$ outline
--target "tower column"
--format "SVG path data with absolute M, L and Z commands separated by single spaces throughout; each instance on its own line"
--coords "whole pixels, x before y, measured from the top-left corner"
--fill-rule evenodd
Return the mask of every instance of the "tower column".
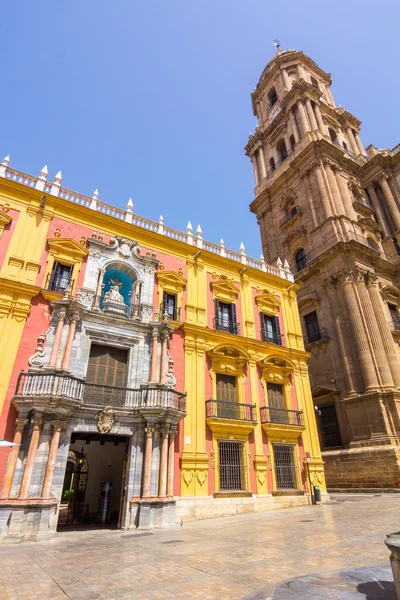
M 256 156 L 254 153 L 251 157 L 251 159 L 253 166 L 255 182 L 255 185 L 258 186 L 259 184 L 259 178 L 258 167 L 257 163 Z
M 165 423 L 160 431 L 162 442 L 161 447 L 160 468 L 159 491 L 159 496 L 164 498 L 167 494 L 167 483 L 168 449 L 168 437 L 170 425 Z
M 378 218 L 379 223 L 383 229 L 385 237 L 388 235 L 388 228 L 385 217 L 382 210 L 380 203 L 373 184 L 370 184 L 367 188 L 368 194 L 375 212 Z
M 281 71 L 283 76 L 283 80 L 284 86 L 288 92 L 289 90 L 290 92 L 291 84 L 290 79 L 287 72 L 285 68 L 284 67 Z
M 303 103 L 300 99 L 297 104 L 298 112 L 300 120 L 301 129 L 301 133 L 302 137 L 308 130 L 309 132 L 309 127 L 306 114 Z
M 335 170 L 331 164 L 328 161 L 325 165 L 325 169 L 327 176 L 329 186 L 336 211 L 338 215 L 346 214 L 343 202 L 341 196 L 337 181 L 335 175 Z
M 373 309 L 378 325 L 379 330 L 382 340 L 385 354 L 395 386 L 400 388 L 400 370 L 399 370 L 395 344 L 385 315 L 383 309 L 382 302 L 378 288 L 378 277 L 374 274 L 368 272 L 367 281 L 367 287 Z
M 379 376 L 381 381 L 381 385 L 386 388 L 393 388 L 394 385 L 390 370 L 383 345 L 379 329 L 375 316 L 375 312 L 372 305 L 370 296 L 366 287 L 366 279 L 367 271 L 357 268 L 356 275 L 356 284 L 360 300 L 361 306 L 369 333 L 373 352 Z
M 344 271 L 342 274 L 344 295 L 348 310 L 347 312 L 354 337 L 365 387 L 367 391 L 376 390 L 379 386 L 374 364 L 360 312 L 354 287 L 353 286 L 352 271 Z
M 55 466 L 61 431 L 65 425 L 65 421 L 60 420 L 56 420 L 51 423 L 53 427 L 53 435 L 50 446 L 48 458 L 44 480 L 42 491 L 42 498 L 49 498 L 51 495 L 51 490 Z
M 262 146 L 260 146 L 258 150 L 259 161 L 261 173 L 261 179 L 264 179 L 266 176 L 266 170 L 265 159 L 264 150 Z
M 342 172 L 338 169 L 334 171 L 336 179 L 337 184 L 339 189 L 345 212 L 348 217 L 352 219 L 356 219 L 356 214 L 352 202 L 352 200 L 349 188 L 345 180 L 342 175 Z
M 296 143 L 300 140 L 300 135 L 297 126 L 293 110 L 292 108 L 289 112 L 289 118 L 290 128 L 293 134 Z
M 347 135 L 351 148 L 352 152 L 357 156 L 359 153 L 359 152 L 353 132 L 351 128 L 347 126 L 346 131 Z
M 42 426 L 44 422 L 42 418 L 34 418 L 30 421 L 32 422 L 33 429 L 31 438 L 27 457 L 19 494 L 19 498 L 22 499 L 28 498 L 34 463 L 36 455 L 40 437 L 40 431 Z
M 316 102 L 315 105 L 315 114 L 319 130 L 325 135 L 328 135 L 327 129 L 323 120 L 320 110 L 319 106 Z
M 359 133 L 355 133 L 357 134 L 354 136 L 356 144 L 358 148 L 359 153 L 364 156 L 366 156 L 366 152 L 363 146 L 362 142 L 360 138 Z
M 58 320 L 54 340 L 49 362 L 49 368 L 55 368 L 57 365 L 57 361 L 63 329 L 66 315 L 66 311 L 60 311 L 57 316 Z
M 168 460 L 168 471 L 167 492 L 167 496 L 171 497 L 175 494 L 173 493 L 174 475 L 174 442 L 177 431 L 175 426 L 171 426 L 169 434 Z
M 142 497 L 146 498 L 150 496 L 151 488 L 151 467 L 152 461 L 153 439 L 155 428 L 153 423 L 147 423 L 146 432 L 145 460 L 144 469 L 143 488 L 143 492 Z
M 307 98 L 306 101 L 306 108 L 311 128 L 314 131 L 318 129 L 318 127 L 316 119 L 311 102 L 309 98 Z
M 68 370 L 69 368 L 70 361 L 73 343 L 75 333 L 76 329 L 76 325 L 79 320 L 79 316 L 76 312 L 70 317 L 70 322 L 67 340 L 64 352 L 64 355 L 61 368 L 64 370 Z
M 321 200 L 325 214 L 325 217 L 328 218 L 332 216 L 332 212 L 330 204 L 328 195 L 325 184 L 322 170 L 322 166 L 317 165 L 314 170 L 315 175 Z
M 11 449 L 4 477 L 2 489 L 0 495 L 0 499 L 5 499 L 9 497 L 11 491 L 13 479 L 14 475 L 21 442 L 24 428 L 28 421 L 27 419 L 16 418 L 15 431 L 13 443 L 15 444 Z
M 400 228 L 400 212 L 397 206 L 387 180 L 389 178 L 384 174 L 379 181 L 384 195 L 387 202 L 390 213 L 396 228 L 396 233 Z

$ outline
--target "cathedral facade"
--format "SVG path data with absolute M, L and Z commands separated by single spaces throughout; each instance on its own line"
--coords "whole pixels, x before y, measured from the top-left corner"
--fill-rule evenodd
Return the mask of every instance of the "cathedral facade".
M 245 149 L 253 164 L 255 180 L 255 197 L 250 208 L 257 215 L 266 262 L 273 262 L 279 255 L 288 261 L 300 287 L 298 299 L 306 350 L 311 353 L 310 374 L 328 490 L 400 490 L 400 148 L 381 150 L 371 145 L 364 149 L 359 135 L 360 121 L 341 106 L 336 106 L 331 90 L 331 76 L 300 51 L 279 50 L 264 70 L 252 94 L 253 111 L 258 120 L 255 135 L 251 135 Z
M 288 263 L 277 260 L 274 265 L 248 257 L 242 244 L 238 253 L 204 240 L 200 226 L 194 233 L 191 224 L 182 232 L 134 214 L 131 200 L 124 211 L 99 200 L 97 190 L 91 198 L 62 187 L 61 172 L 49 183 L 45 167 L 37 178 L 11 168 L 7 157 L 0 166 L 0 437 L 15 445 L 0 448 L 0 541 L 42 540 L 54 534 L 58 526 L 112 523 L 121 529 L 162 527 L 185 520 L 263 510 L 308 503 L 315 486 L 319 486 L 323 499 L 327 497 L 307 364 L 296 298 L 297 288 Z

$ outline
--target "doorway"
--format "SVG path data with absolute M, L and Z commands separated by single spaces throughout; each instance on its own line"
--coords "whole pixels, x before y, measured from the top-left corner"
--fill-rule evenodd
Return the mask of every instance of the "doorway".
M 58 526 L 95 527 L 120 527 L 125 503 L 125 481 L 127 458 L 128 440 L 126 436 L 111 435 L 96 433 L 73 433 L 71 439 L 64 481 L 58 522 Z

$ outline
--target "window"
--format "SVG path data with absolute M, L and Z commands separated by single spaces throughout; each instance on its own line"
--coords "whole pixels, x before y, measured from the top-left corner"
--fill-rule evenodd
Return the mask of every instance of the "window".
M 397 308 L 397 306 L 393 304 L 388 304 L 388 306 L 392 322 L 396 330 L 400 330 L 400 320 Z
M 346 152 L 348 151 L 348 147 L 346 143 L 346 142 L 343 141 L 343 147 Z
M 271 408 L 281 409 L 285 408 L 284 403 L 283 390 L 283 386 L 279 384 L 269 383 L 268 381 L 267 386 L 268 402 L 268 406 Z
M 161 317 L 166 313 L 171 320 L 177 320 L 177 298 L 175 294 L 171 294 L 164 292 L 163 295 L 163 299 L 161 313 Z
M 60 262 L 56 261 L 53 266 L 52 272 L 48 276 L 48 289 L 57 292 L 63 293 L 70 284 L 71 280 L 72 271 L 73 267 L 61 264 Z
M 380 250 L 378 245 L 371 237 L 367 237 L 367 243 L 369 247 L 377 251 L 379 251 Z
M 317 315 L 316 310 L 304 316 L 305 327 L 306 325 L 307 338 L 306 343 L 311 343 L 321 339 L 321 333 L 320 329 Z
M 236 385 L 236 377 L 220 374 L 216 374 L 216 399 L 221 401 L 232 402 L 236 402 L 237 398 Z
M 311 77 L 311 84 L 317 89 L 319 89 L 318 81 L 313 77 Z
M 341 436 L 337 418 L 336 409 L 334 404 L 330 404 L 317 407 L 320 413 L 320 427 L 322 439 L 321 442 L 322 447 L 325 448 L 341 446 L 342 444 Z
M 235 304 L 228 304 L 221 302 L 217 299 L 215 301 L 215 329 L 221 331 L 228 333 L 238 334 L 238 325 L 236 321 L 236 308 Z
M 328 130 L 331 140 L 333 143 L 337 143 L 337 135 L 335 131 L 331 128 L 328 129 Z
M 305 251 L 302 247 L 301 249 L 300 249 L 296 252 L 295 256 L 296 268 L 297 272 L 298 272 L 305 268 L 307 264 L 307 261 Z
M 271 107 L 275 104 L 278 100 L 277 94 L 275 88 L 273 88 L 269 91 L 268 96 L 268 100 Z
M 122 387 L 126 385 L 127 375 L 128 351 L 123 349 L 105 346 L 97 344 L 92 344 L 86 378 L 86 382 L 101 385 Z
M 294 147 L 296 142 L 295 143 L 295 138 L 293 134 L 291 134 L 289 139 L 291 148 L 293 148 Z
M 218 440 L 219 468 L 220 491 L 245 491 L 247 488 L 247 467 L 245 453 L 245 443 L 241 441 L 234 441 Z
M 298 474 L 298 463 L 295 452 L 296 452 L 296 446 L 287 444 L 273 444 L 273 450 L 275 467 L 276 483 L 277 490 L 284 489 L 298 489 L 299 485 L 298 484 L 299 479 Z
M 274 171 L 275 169 L 275 163 L 274 158 L 271 158 L 269 162 L 270 168 L 270 172 Z
M 282 140 L 279 140 L 276 147 L 280 158 L 281 163 L 282 162 L 286 159 L 288 155 L 285 141 L 283 140 L 285 139 L 280 139 Z
M 279 322 L 279 318 L 275 316 L 270 316 L 260 313 L 261 325 L 261 337 L 263 341 L 273 343 L 278 345 L 282 345 L 282 340 L 280 332 Z

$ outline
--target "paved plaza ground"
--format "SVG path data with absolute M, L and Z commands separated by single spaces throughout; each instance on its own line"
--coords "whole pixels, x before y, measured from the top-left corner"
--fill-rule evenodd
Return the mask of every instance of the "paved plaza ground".
M 332 504 L 303 507 L 192 522 L 162 530 L 124 532 L 103 530 L 71 531 L 61 533 L 49 542 L 0 546 L 0 600 L 31 600 L 52 599 L 95 600 L 214 599 L 245 600 L 325 598 L 379 600 L 395 598 L 389 563 L 389 552 L 384 544 L 385 534 L 400 530 L 400 494 L 371 496 L 351 495 L 334 496 Z

